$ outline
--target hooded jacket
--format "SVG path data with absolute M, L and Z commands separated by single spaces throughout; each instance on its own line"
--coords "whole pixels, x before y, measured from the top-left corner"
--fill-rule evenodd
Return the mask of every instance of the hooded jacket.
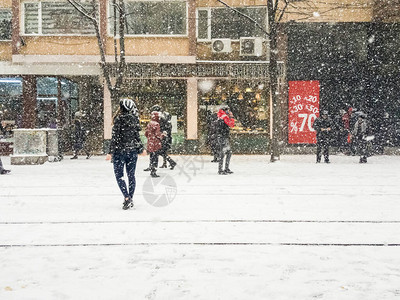
M 150 152 L 155 152 L 161 149 L 162 145 L 161 141 L 162 141 L 163 136 L 160 130 L 160 126 L 159 122 L 160 118 L 158 112 L 152 112 L 151 116 L 151 120 L 147 126 L 145 133 L 145 135 L 147 138 L 147 151 Z
M 217 123 L 217 127 L 216 132 L 217 138 L 221 143 L 221 140 L 229 139 L 230 128 L 234 127 L 235 121 L 232 117 L 231 119 L 224 110 L 220 109 L 217 114 L 218 119 Z
M 141 129 L 138 116 L 131 113 L 127 112 L 123 112 L 114 119 L 114 125 L 112 131 L 112 136 L 109 153 L 113 153 L 122 151 L 127 150 L 125 151 L 136 150 L 140 154 L 143 150 L 143 146 L 141 141 L 139 133 Z

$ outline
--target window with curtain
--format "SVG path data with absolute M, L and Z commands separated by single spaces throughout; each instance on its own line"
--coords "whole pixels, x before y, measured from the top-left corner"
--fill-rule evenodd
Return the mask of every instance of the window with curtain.
M 24 26 L 24 33 L 27 34 L 52 35 L 72 35 L 76 34 L 83 35 L 91 35 L 95 34 L 95 30 L 91 21 L 82 15 L 70 4 L 66 1 L 42 1 L 40 2 L 25 2 L 23 5 L 24 12 L 23 16 Z M 98 7 L 93 7 L 90 2 L 81 2 L 87 10 L 91 11 L 94 9 L 98 10 Z
M 130 35 L 187 35 L 187 13 L 186 2 L 182 1 L 129 1 L 125 2 L 127 18 L 125 34 Z M 114 10 L 111 0 L 110 2 L 109 15 L 110 13 L 109 23 L 110 33 L 114 33 Z M 116 28 L 116 32 L 118 32 L 118 28 Z
M 213 8 L 209 9 L 205 8 L 198 9 L 197 32 L 199 40 L 207 40 L 219 38 L 229 38 L 234 40 L 238 40 L 242 37 L 266 37 L 265 35 L 255 23 L 242 15 L 233 11 L 229 8 Z M 266 30 L 267 28 L 267 11 L 265 6 L 258 7 L 243 7 L 235 8 L 237 11 L 251 18 L 259 25 Z M 210 25 L 211 30 L 208 29 Z

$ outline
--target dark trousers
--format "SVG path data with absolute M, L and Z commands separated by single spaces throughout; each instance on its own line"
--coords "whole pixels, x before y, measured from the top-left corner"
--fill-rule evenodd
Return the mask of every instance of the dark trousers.
M 361 160 L 366 162 L 367 161 L 368 151 L 368 144 L 366 140 L 365 140 L 361 137 L 356 137 L 355 141 L 354 145 L 355 144 L 357 154 L 360 156 L 360 162 Z
M 328 141 L 324 139 L 319 139 L 321 140 L 317 140 L 317 162 L 320 162 L 321 160 L 321 152 L 323 152 L 325 162 L 329 161 L 329 143 Z
M 167 146 L 163 145 L 162 149 L 161 149 L 159 154 L 163 159 L 163 165 L 166 166 L 166 162 L 168 162 L 171 166 L 175 164 L 175 163 L 168 154 L 168 152 L 170 148 L 167 144 Z
M 228 170 L 229 168 L 230 161 L 232 154 L 232 152 L 229 144 L 230 143 L 225 141 L 219 150 L 218 163 L 218 169 L 219 171 L 223 171 L 224 157 L 225 159 L 225 170 Z
M 160 151 L 156 151 L 154 152 L 150 152 L 150 166 L 151 170 L 152 170 L 156 171 L 155 170 L 158 166 Z
M 114 153 L 113 156 L 114 173 L 119 187 L 124 197 L 127 198 L 129 197 L 132 198 L 134 194 L 136 185 L 135 172 L 138 156 L 136 150 L 131 150 L 129 151 L 123 151 Z M 127 172 L 129 191 L 127 188 L 124 178 L 124 167 L 126 167 L 126 174 Z

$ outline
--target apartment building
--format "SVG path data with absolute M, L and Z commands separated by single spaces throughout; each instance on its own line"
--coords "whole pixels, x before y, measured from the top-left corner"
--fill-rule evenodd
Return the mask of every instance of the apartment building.
M 189 153 L 207 152 L 207 116 L 222 103 L 230 103 L 238 121 L 232 133 L 234 151 L 238 153 L 267 153 L 271 131 L 272 105 L 269 89 L 269 65 L 268 12 L 266 0 L 226 0 L 230 8 L 215 0 L 126 0 L 127 24 L 125 35 L 127 70 L 121 94 L 137 100 L 143 126 L 148 121 L 151 107 L 157 103 L 172 114 L 174 125 L 174 151 Z M 56 127 L 63 130 L 67 150 L 69 131 L 76 111 L 82 111 L 91 130 L 89 135 L 94 147 L 100 151 L 111 137 L 112 115 L 116 107 L 105 84 L 101 69 L 98 42 L 95 29 L 91 23 L 65 0 L 1 0 L 0 5 L 0 112 L 3 123 L 10 127 Z M 279 22 L 278 57 L 278 86 L 284 141 L 289 148 L 288 90 L 289 82 L 304 81 L 319 81 L 319 106 L 335 113 L 349 105 L 367 110 L 378 120 L 388 107 L 398 119 L 400 112 L 396 108 L 400 99 L 398 87 L 399 79 L 399 13 L 395 1 L 352 0 L 336 1 L 290 1 Z M 105 42 L 106 61 L 112 64 L 114 57 L 112 1 L 100 0 L 97 5 L 100 38 Z M 91 1 L 80 1 L 90 9 Z M 387 7 L 394 7 L 388 15 Z

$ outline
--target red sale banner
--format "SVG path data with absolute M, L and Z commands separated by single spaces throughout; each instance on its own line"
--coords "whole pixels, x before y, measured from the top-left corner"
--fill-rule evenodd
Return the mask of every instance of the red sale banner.
M 289 81 L 289 95 L 288 120 L 289 122 L 288 139 L 289 144 L 316 144 L 316 134 L 312 126 L 315 120 L 319 115 L 319 94 L 320 86 L 319 81 Z

